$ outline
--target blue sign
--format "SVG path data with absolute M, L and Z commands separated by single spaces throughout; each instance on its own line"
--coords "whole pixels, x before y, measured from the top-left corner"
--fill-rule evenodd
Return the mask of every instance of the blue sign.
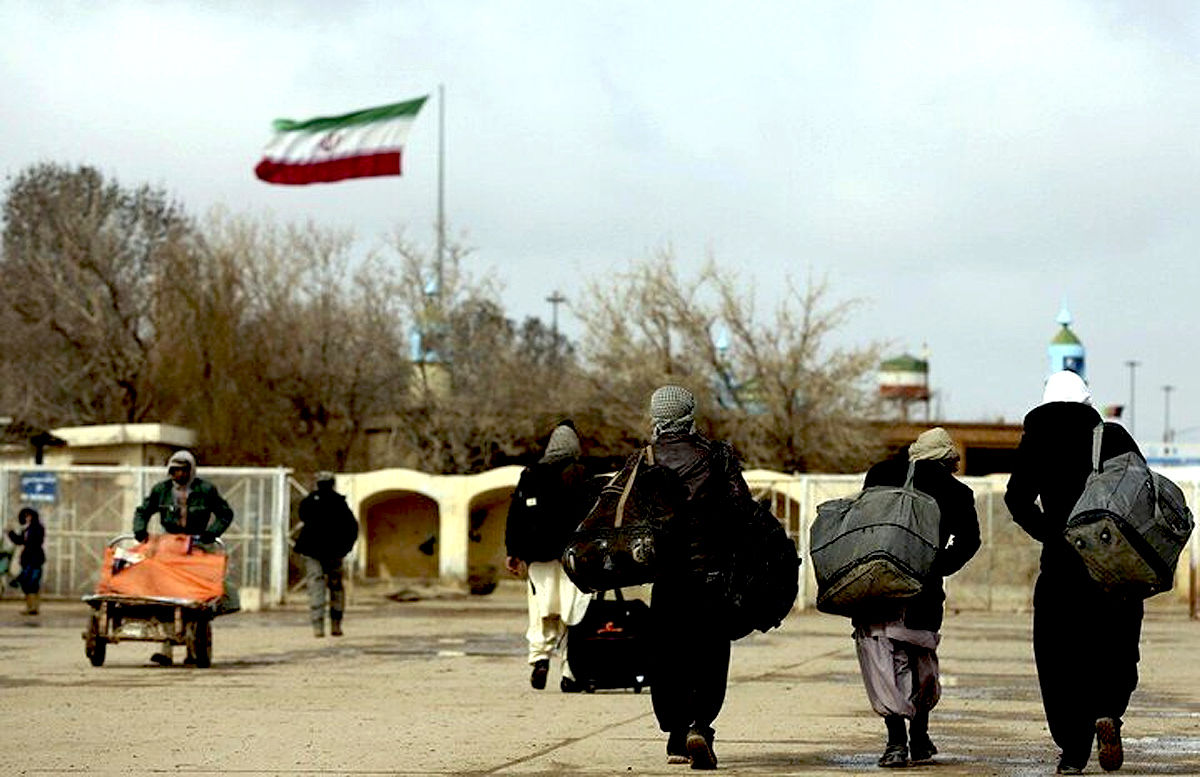
M 57 474 L 52 472 L 23 472 L 21 476 L 21 493 L 24 501 L 33 502 L 55 502 L 57 497 Z

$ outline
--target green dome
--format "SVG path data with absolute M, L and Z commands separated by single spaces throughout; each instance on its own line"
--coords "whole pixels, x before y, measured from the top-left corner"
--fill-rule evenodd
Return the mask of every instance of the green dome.
M 1077 337 L 1067 325 L 1063 324 L 1061 329 L 1051 341 L 1051 345 L 1083 345 Z

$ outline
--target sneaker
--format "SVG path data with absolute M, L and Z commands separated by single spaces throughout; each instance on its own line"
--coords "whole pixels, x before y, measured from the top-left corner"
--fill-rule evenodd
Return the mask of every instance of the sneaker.
M 1117 719 L 1107 717 L 1096 720 L 1096 734 L 1098 746 L 1098 760 L 1100 767 L 1106 771 L 1116 771 L 1123 765 L 1123 749 L 1120 734 L 1121 722 Z
M 691 760 L 686 743 L 688 731 L 676 731 L 670 733 L 666 747 L 668 764 L 688 764 Z
M 564 693 L 578 693 L 584 690 L 583 685 L 574 679 L 564 676 L 560 680 L 560 690 Z
M 547 677 L 549 669 L 549 659 L 542 659 L 534 662 L 530 678 L 530 682 L 532 687 L 537 690 L 541 690 L 546 687 Z
M 164 653 L 158 652 L 150 656 L 150 661 L 161 666 L 170 666 L 174 663 L 172 657 Z
M 906 745 L 887 745 L 884 752 L 878 761 L 878 766 L 885 768 L 908 767 L 908 749 Z
M 1083 767 L 1071 765 L 1064 761 L 1060 760 L 1056 769 L 1056 774 L 1073 775 L 1083 774 Z
M 919 734 L 910 738 L 909 748 L 910 748 L 911 763 L 923 763 L 932 760 L 932 757 L 937 754 L 938 750 L 927 734 L 923 736 Z
M 712 770 L 717 768 L 717 758 L 712 747 L 712 735 L 711 731 L 706 735 L 693 726 L 688 732 L 686 738 L 686 748 L 689 755 L 692 769 L 705 770 Z

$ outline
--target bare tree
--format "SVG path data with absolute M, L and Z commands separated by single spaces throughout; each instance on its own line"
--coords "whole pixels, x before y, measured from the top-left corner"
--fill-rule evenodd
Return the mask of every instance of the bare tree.
M 191 223 L 163 191 L 144 186 L 131 190 L 107 180 L 94 168 L 39 164 L 23 170 L 10 183 L 3 208 L 3 256 L 0 262 L 5 278 L 0 297 L 8 323 L 0 334 L 0 350 L 10 383 L 10 409 L 24 419 L 39 424 L 140 421 L 154 409 L 154 386 L 149 374 L 150 355 L 157 329 L 154 317 L 157 283 L 169 269 L 169 264 L 194 238 Z
M 757 315 L 752 291 L 740 289 L 735 278 L 710 259 L 692 279 L 681 276 L 669 250 L 649 260 L 633 264 L 629 270 L 590 285 L 586 304 L 575 311 L 585 324 L 584 352 L 595 405 L 604 408 L 604 424 L 636 434 L 646 428 L 645 401 L 655 386 L 668 381 L 686 385 L 696 393 L 714 434 L 729 437 L 751 464 L 783 470 L 838 470 L 859 468 L 881 451 L 868 423 L 874 407 L 868 379 L 877 362 L 879 347 L 841 348 L 832 345 L 833 336 L 852 311 L 855 301 L 832 302 L 826 281 L 810 279 L 804 288 L 788 283 L 787 291 L 765 322 Z

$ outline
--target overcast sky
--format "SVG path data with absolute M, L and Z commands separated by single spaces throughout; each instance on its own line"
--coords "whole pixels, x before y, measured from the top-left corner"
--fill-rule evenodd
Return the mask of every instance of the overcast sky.
M 1139 439 L 1160 439 L 1164 420 L 1164 385 L 1173 385 L 1169 417 L 1180 441 L 1200 442 L 1200 213 L 1200 3 L 1131 0 L 1127 2 L 604 2 L 68 2 L 0 0 L 0 172 L 7 176 L 36 161 L 92 164 L 126 184 L 160 184 L 198 215 L 213 206 L 353 228 L 365 242 L 401 225 L 413 239 L 432 243 L 436 193 L 437 102 L 430 100 L 409 137 L 403 177 L 284 188 L 258 182 L 251 173 L 277 116 L 304 120 L 446 90 L 447 219 L 475 250 L 473 267 L 499 276 L 510 317 L 550 316 L 545 297 L 557 288 L 574 300 L 586 279 L 671 245 L 683 267 L 696 267 L 709 251 L 769 299 L 783 278 L 826 273 L 835 295 L 867 301 L 842 335 L 848 343 L 887 339 L 895 353 L 931 349 L 931 377 L 945 416 L 963 420 L 1018 420 L 1039 398 L 1059 306 L 1066 299 L 1088 351 L 1088 376 L 1099 404 L 1129 401 L 1129 359 L 1138 359 L 1135 426 Z

